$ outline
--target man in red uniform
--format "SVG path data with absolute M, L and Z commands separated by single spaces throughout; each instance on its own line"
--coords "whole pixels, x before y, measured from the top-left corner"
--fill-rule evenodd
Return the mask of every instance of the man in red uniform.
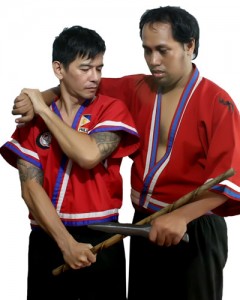
M 198 56 L 199 40 L 199 27 L 196 18 L 182 8 L 166 6 L 146 11 L 140 19 L 140 34 L 144 51 L 144 56 L 152 75 L 132 75 L 119 78 L 102 79 L 99 91 L 104 94 L 117 97 L 125 101 L 136 123 L 141 138 L 139 151 L 135 154 L 131 173 L 132 201 L 135 208 L 134 223 L 173 202 L 210 179 L 219 175 L 230 168 L 235 168 L 235 175 L 202 194 L 194 202 L 155 219 L 152 224 L 149 240 L 139 237 L 132 237 L 130 248 L 129 299 L 151 299 L 218 300 L 222 299 L 223 271 L 227 258 L 227 227 L 223 217 L 238 214 L 240 210 L 240 123 L 239 111 L 228 93 L 211 81 L 201 76 L 196 66 L 191 62 Z M 27 104 L 27 99 L 21 96 L 15 100 L 14 114 L 28 113 L 20 107 Z M 187 230 L 191 241 L 187 244 L 180 240 Z M 31 107 L 28 116 L 18 120 L 23 122 L 31 118 Z M 45 94 L 47 99 L 55 90 L 50 90 Z
M 8 162 L 19 170 L 23 198 L 28 206 L 32 230 L 30 236 L 29 249 L 28 300 L 59 299 L 75 300 L 80 299 L 126 299 L 125 260 L 123 242 L 96 256 L 90 250 L 92 246 L 106 239 L 108 235 L 87 229 L 86 225 L 98 222 L 117 221 L 119 208 L 122 204 L 122 180 L 120 172 L 121 157 L 133 154 L 138 145 L 138 135 L 132 118 L 123 102 L 117 99 L 99 94 L 95 96 L 101 77 L 106 42 L 94 31 L 77 25 L 63 30 L 53 43 L 53 70 L 60 83 L 61 97 L 54 100 L 49 107 L 44 102 L 41 94 L 38 90 L 26 89 L 22 91 L 30 97 L 36 116 L 27 126 L 16 129 L 12 136 L 12 140 L 4 144 L 0 150 L 2 155 Z M 74 269 L 81 269 L 56 278 L 50 272 L 64 262 Z

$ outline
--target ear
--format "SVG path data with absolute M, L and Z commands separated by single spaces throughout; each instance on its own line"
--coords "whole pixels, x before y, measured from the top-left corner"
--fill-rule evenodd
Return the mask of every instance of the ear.
M 185 51 L 186 51 L 188 56 L 192 57 L 195 49 L 195 39 L 191 39 L 191 40 L 190 42 L 185 44 L 184 47 L 185 45 Z
M 62 75 L 64 69 L 62 65 L 59 61 L 55 61 L 52 63 L 52 67 L 55 75 L 60 81 L 63 77 L 63 73 Z

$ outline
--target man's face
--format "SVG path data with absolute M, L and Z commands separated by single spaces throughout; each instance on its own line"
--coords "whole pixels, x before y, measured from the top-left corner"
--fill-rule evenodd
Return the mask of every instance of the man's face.
M 193 42 L 189 45 L 185 44 L 184 45 L 178 42 L 173 39 L 171 25 L 167 23 L 159 23 L 148 24 L 144 25 L 142 33 L 142 43 L 144 50 L 144 56 L 149 68 L 157 83 L 160 88 L 164 91 L 165 89 L 168 90 L 174 87 L 184 81 L 185 76 L 189 76 L 189 71 L 191 68 L 191 60 L 193 49 Z
M 103 64 L 103 54 L 99 54 L 93 59 L 88 59 L 83 57 L 79 57 L 75 59 L 72 63 L 70 63 L 69 67 L 66 69 L 62 67 L 62 82 L 66 90 L 71 96 L 76 97 L 80 99 L 92 99 L 95 95 L 99 84 L 101 79 L 101 75 Z

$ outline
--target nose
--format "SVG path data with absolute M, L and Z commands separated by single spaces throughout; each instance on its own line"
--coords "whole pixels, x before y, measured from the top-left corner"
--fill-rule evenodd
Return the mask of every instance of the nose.
M 90 77 L 90 81 L 92 81 L 96 82 L 100 80 L 101 76 L 101 72 L 98 72 L 100 71 L 94 68 L 92 68 L 91 71 Z
M 154 66 L 157 65 L 161 65 L 162 61 L 162 56 L 158 53 L 160 52 L 155 51 L 153 52 L 152 52 L 149 58 L 149 61 L 148 61 L 150 65 Z

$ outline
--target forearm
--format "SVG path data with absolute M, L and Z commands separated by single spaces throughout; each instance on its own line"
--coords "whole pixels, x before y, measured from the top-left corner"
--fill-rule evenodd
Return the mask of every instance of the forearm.
M 90 135 L 77 131 L 69 126 L 72 124 L 74 111 L 73 112 L 63 109 L 63 117 L 64 121 L 57 116 L 46 104 L 43 99 L 42 95 L 39 90 L 33 89 L 24 89 L 21 91 L 29 96 L 33 105 L 35 113 L 41 117 L 57 141 L 64 153 L 71 159 L 84 169 L 91 169 L 101 162 L 115 150 L 119 144 L 121 137 L 119 133 L 111 132 L 100 132 Z
M 64 121 L 57 116 L 46 104 L 39 90 L 35 89 L 23 89 L 22 92 L 30 97 L 33 105 L 34 111 L 37 114 L 43 119 L 46 125 L 53 135 L 57 141 L 64 153 L 75 162 L 84 168 L 88 169 L 92 168 L 99 163 L 102 159 L 102 157 L 96 142 L 96 140 L 89 135 L 79 132 L 67 125 L 68 123 L 72 124 L 72 114 L 70 117 L 65 111 Z
M 37 182 L 32 182 L 28 184 L 24 184 L 24 188 L 23 197 L 26 204 L 30 212 L 33 216 L 38 225 L 52 237 L 56 242 L 61 250 L 64 251 L 72 237 L 68 232 L 59 217 L 57 213 L 48 196 L 44 190 Z
M 20 115 L 20 117 L 16 118 L 15 121 L 18 125 L 19 126 L 21 126 L 30 121 L 33 119 L 35 112 L 34 114 L 33 106 L 30 99 L 27 94 L 23 93 L 20 94 L 20 95 L 15 98 L 13 107 L 12 112 L 13 115 Z M 59 86 L 46 90 L 41 93 L 44 100 L 47 105 L 49 106 L 55 98 L 60 96 L 60 90 Z
M 30 212 L 39 226 L 49 234 L 59 245 L 59 246 L 63 244 L 63 241 L 66 241 L 72 237 L 70 235 L 61 221 L 50 199 L 46 192 L 42 187 L 43 181 L 43 174 L 42 170 L 36 167 L 30 163 L 21 159 L 17 159 L 17 167 L 19 171 L 19 176 L 21 184 L 22 197 L 24 200 Z
M 48 108 L 47 108 L 41 112 L 40 111 L 40 115 L 60 146 L 63 152 L 70 158 L 82 167 L 88 169 L 92 168 L 102 160 L 102 157 L 95 139 L 88 135 L 84 133 L 80 133 L 70 127 L 66 124 L 53 112 Z
M 59 86 L 57 86 L 52 88 L 51 88 L 47 90 L 41 92 L 41 93 L 46 104 L 49 106 L 56 97 L 60 97 L 60 90 Z
M 226 202 L 228 198 L 226 196 L 219 194 L 217 194 L 213 192 L 207 191 L 202 195 L 195 200 L 195 201 L 183 206 L 175 211 L 171 212 L 176 216 L 180 216 L 185 219 L 186 223 L 187 224 L 192 221 L 221 205 L 225 203 Z
M 205 214 L 211 210 L 221 205 L 227 201 L 227 199 L 225 196 L 216 194 L 211 192 L 206 192 L 191 203 L 185 205 L 171 212 L 158 217 L 151 222 L 152 226 L 149 237 L 151 241 L 156 243 L 161 246 L 164 245 L 166 246 L 178 244 L 182 238 L 187 229 L 187 224 Z
M 42 186 L 43 178 L 43 171 L 26 161 L 18 159 L 17 164 L 19 172 L 22 192 L 22 196 L 31 213 L 35 219 L 36 222 L 55 240 L 62 252 L 65 262 L 75 269 L 78 269 L 87 266 L 96 261 L 96 256 L 92 253 L 90 249 L 93 245 L 85 243 L 77 242 L 67 230 L 60 219 L 46 192 L 45 191 Z
M 96 261 L 96 257 L 90 250 L 93 246 L 90 244 L 82 243 L 76 241 L 63 224 L 58 215 L 49 198 L 41 186 L 37 186 L 37 182 L 35 185 L 32 181 L 27 190 L 24 199 L 28 207 L 30 212 L 34 217 L 36 221 L 56 242 L 58 246 L 62 252 L 65 262 L 73 268 L 78 269 L 87 266 Z

